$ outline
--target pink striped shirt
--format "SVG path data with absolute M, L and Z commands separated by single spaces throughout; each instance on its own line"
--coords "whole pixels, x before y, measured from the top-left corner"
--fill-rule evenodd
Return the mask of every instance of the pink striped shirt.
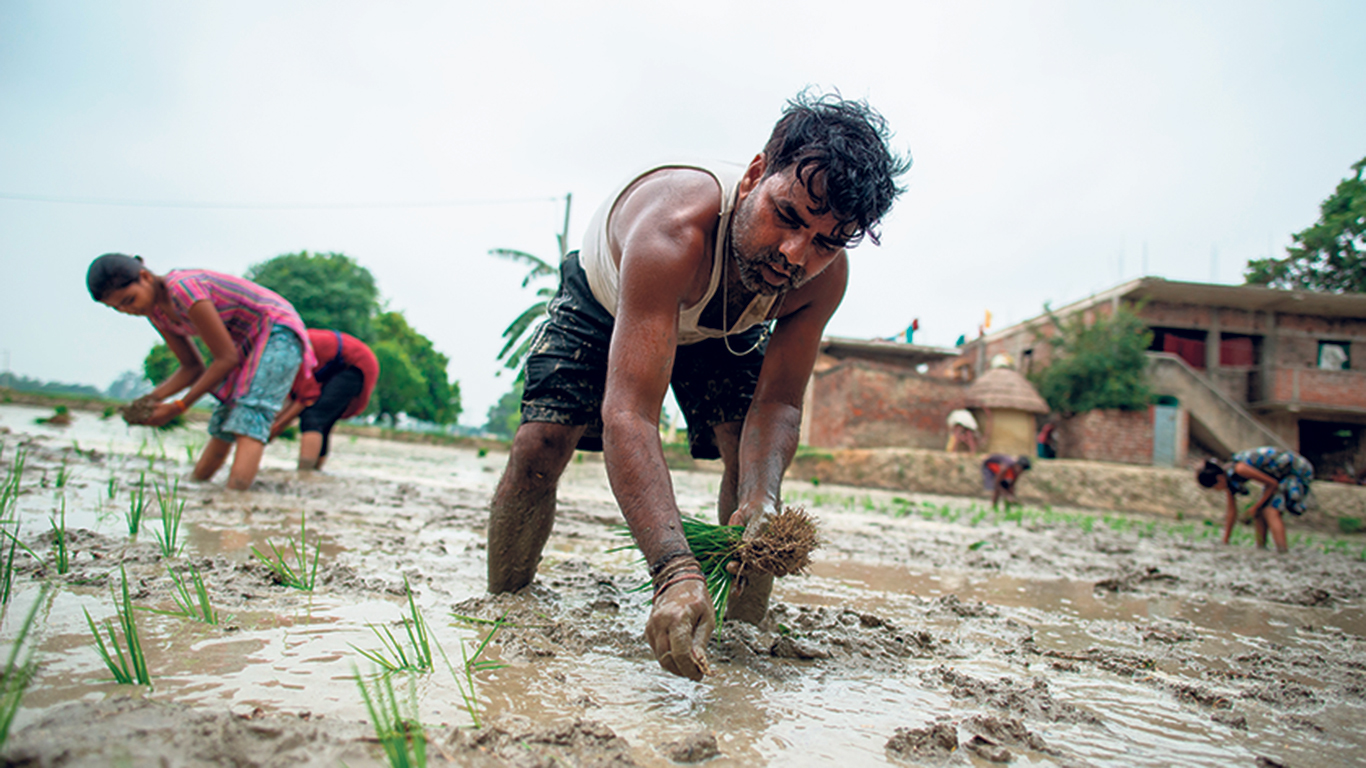
M 187 337 L 199 336 L 199 331 L 188 318 L 189 308 L 198 301 L 207 300 L 213 304 L 239 353 L 242 362 L 218 386 L 212 394 L 224 403 L 246 395 L 256 374 L 266 342 L 275 324 L 282 324 L 297 335 L 301 343 L 303 359 L 292 390 L 317 396 L 319 386 L 313 376 L 317 361 L 302 320 L 291 304 L 275 292 L 243 278 L 207 270 L 172 270 L 163 277 L 169 299 L 177 312 L 174 317 L 155 305 L 149 318 L 153 325 L 165 333 Z

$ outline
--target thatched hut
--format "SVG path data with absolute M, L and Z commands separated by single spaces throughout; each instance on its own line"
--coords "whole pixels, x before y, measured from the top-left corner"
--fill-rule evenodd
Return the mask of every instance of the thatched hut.
M 985 372 L 972 383 L 966 394 L 967 405 L 977 413 L 979 422 L 984 424 L 987 434 L 986 452 L 1014 455 L 1033 455 L 1035 451 L 1035 414 L 1048 414 L 1051 408 L 1024 376 L 1012 368 L 1003 366 Z

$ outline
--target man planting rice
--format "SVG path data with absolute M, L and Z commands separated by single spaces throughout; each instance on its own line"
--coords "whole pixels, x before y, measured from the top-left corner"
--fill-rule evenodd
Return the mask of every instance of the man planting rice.
M 876 241 L 875 228 L 900 192 L 894 180 L 910 165 L 890 152 L 885 121 L 865 103 L 804 94 L 791 101 L 763 150 L 745 168 L 716 164 L 664 164 L 636 174 L 590 220 L 582 252 L 571 253 L 561 264 L 561 285 L 527 360 L 522 416 L 508 464 L 491 503 L 488 550 L 489 591 L 514 591 L 531 582 L 553 524 L 556 484 L 576 447 L 603 451 L 611 486 L 654 582 L 654 601 L 645 636 L 663 668 L 699 680 L 706 670 L 705 645 L 715 624 L 701 569 L 685 538 L 656 424 L 669 385 L 686 416 L 693 457 L 723 460 L 717 519 L 757 534 L 769 516 L 781 511 L 781 479 L 797 448 L 803 396 L 826 324 L 841 301 L 847 281 L 847 249 L 865 236 Z M 765 616 L 772 577 L 755 576 L 730 603 L 729 617 L 756 622 Z

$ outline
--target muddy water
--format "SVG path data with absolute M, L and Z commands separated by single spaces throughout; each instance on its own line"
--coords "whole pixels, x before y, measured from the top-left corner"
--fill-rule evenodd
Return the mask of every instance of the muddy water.
M 666 675 L 654 664 L 641 637 L 648 598 L 633 590 L 644 574 L 611 528 L 619 519 L 600 462 L 577 460 L 567 471 L 556 528 L 535 585 L 517 596 L 484 596 L 483 510 L 505 455 L 340 437 L 324 475 L 301 477 L 292 472 L 293 444 L 270 445 L 257 490 L 240 495 L 183 480 L 185 553 L 171 562 L 192 562 L 203 574 L 224 621 L 216 627 L 154 613 L 136 614 L 155 684 L 151 691 L 113 683 L 94 649 L 82 608 L 99 620 L 114 614 L 109 589 L 123 563 L 137 606 L 172 608 L 154 502 L 135 541 L 124 520 L 128 490 L 140 477 L 184 477 L 190 451 L 203 445 L 202 427 L 160 435 L 80 412 L 66 429 L 33 425 L 42 410 L 4 406 L 4 471 L 22 439 L 32 452 L 18 508 L 24 542 L 41 554 L 49 550 L 48 518 L 64 501 L 75 554 L 66 576 L 25 561 L 0 636 L 8 641 L 44 579 L 59 585 L 39 614 L 40 671 L 16 720 L 8 754 L 73 765 L 138 764 L 169 755 L 175 764 L 379 765 L 352 670 L 372 667 L 356 650 L 380 647 L 370 624 L 386 625 L 402 637 L 405 577 L 442 648 L 456 664 L 490 629 L 453 617 L 506 618 L 485 656 L 508 666 L 476 675 L 476 709 L 489 740 L 472 747 L 472 719 L 444 662 L 431 674 L 395 677 L 397 691 L 413 699 L 437 749 L 461 764 L 528 764 L 517 755 L 575 763 L 672 765 L 670 744 L 710 731 L 720 754 L 712 764 L 978 764 L 1008 756 L 1026 765 L 1252 765 L 1262 756 L 1289 765 L 1353 765 L 1366 746 L 1366 624 L 1361 593 L 1366 566 L 1353 556 L 1303 547 L 1283 559 L 1178 531 L 1000 520 L 960 500 L 925 500 L 969 510 L 954 518 L 895 517 L 892 494 L 791 484 L 791 493 L 821 518 L 827 543 L 809 575 L 779 581 L 769 627 L 723 626 L 709 649 L 717 673 L 699 685 Z M 311 594 L 276 585 L 250 553 L 298 537 L 301 513 L 321 551 L 317 588 Z M 676 489 L 683 511 L 707 515 L 718 477 L 708 472 L 677 472 Z M 949 733 L 957 747 L 937 750 L 924 736 Z

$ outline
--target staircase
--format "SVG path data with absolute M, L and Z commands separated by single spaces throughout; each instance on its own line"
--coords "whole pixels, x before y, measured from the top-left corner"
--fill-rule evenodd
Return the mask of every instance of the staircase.
M 1178 356 L 1169 353 L 1149 352 L 1148 380 L 1154 394 L 1174 396 L 1189 413 L 1191 435 L 1225 460 L 1235 452 L 1266 445 L 1288 450 L 1294 450 L 1281 437 L 1264 426 L 1248 411 L 1217 388 L 1203 375 Z

